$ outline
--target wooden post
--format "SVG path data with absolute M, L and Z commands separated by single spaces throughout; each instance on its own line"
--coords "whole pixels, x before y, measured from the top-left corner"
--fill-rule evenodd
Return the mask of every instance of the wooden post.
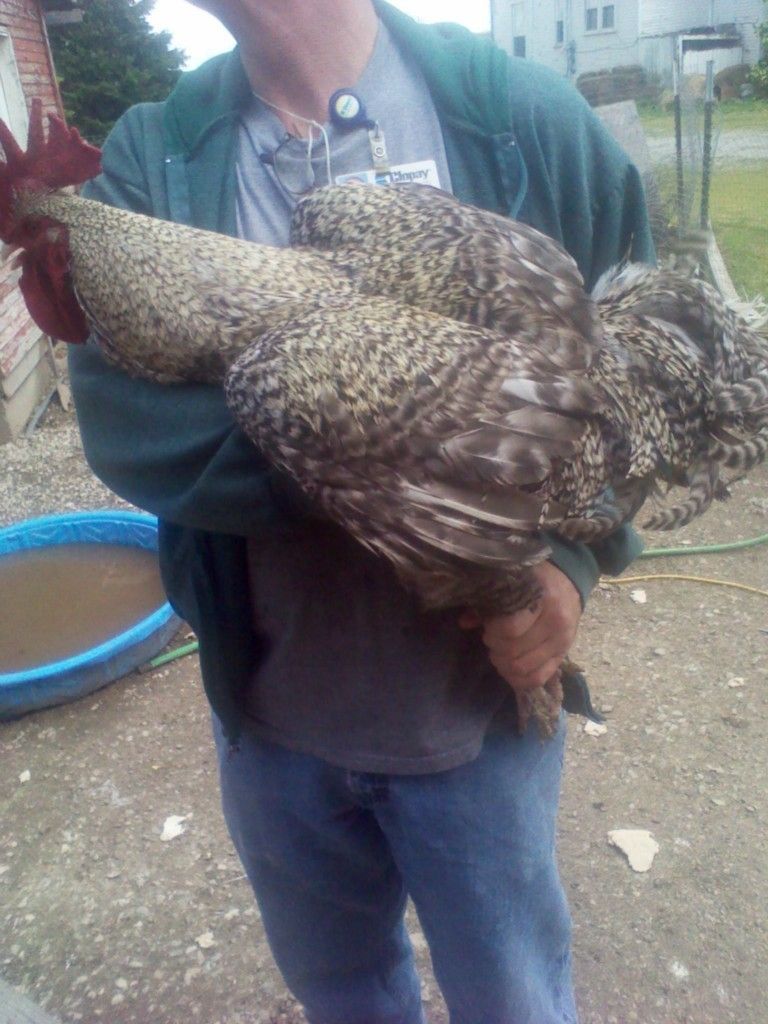
M 704 110 L 704 125 L 702 175 L 702 187 L 700 225 L 702 229 L 706 229 L 709 223 L 709 205 L 711 186 L 712 152 L 712 131 L 714 102 L 714 61 L 710 59 L 707 63 L 706 80 L 706 90 Z
M 677 213 L 677 233 L 680 237 L 685 233 L 686 222 L 682 142 L 682 121 L 681 96 L 682 56 L 678 53 L 673 61 L 674 113 L 675 148 L 676 155 Z

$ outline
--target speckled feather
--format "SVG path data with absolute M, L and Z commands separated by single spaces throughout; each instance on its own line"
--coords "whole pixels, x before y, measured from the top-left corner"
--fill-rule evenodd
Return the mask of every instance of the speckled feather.
M 62 193 L 27 198 L 28 211 L 68 225 L 74 286 L 108 356 L 133 373 L 168 383 L 192 379 L 225 382 L 228 401 L 247 434 L 365 543 L 386 555 L 430 607 L 452 603 L 509 609 L 505 582 L 512 574 L 514 602 L 520 601 L 519 570 L 547 556 L 544 528 L 571 539 L 593 540 L 614 529 L 664 484 L 689 486 L 688 499 L 655 515 L 653 525 L 669 528 L 691 519 L 721 492 L 716 463 L 741 471 L 765 457 L 768 428 L 768 359 L 765 342 L 707 285 L 648 267 L 628 266 L 607 273 L 589 297 L 573 260 L 555 242 L 531 228 L 462 204 L 444 192 L 413 185 L 384 189 L 353 185 L 318 190 L 298 204 L 292 227 L 292 248 L 273 249 L 115 209 Z
M 167 384 L 191 380 L 221 383 L 233 361 L 259 335 L 301 313 L 308 303 L 328 292 L 334 299 L 352 301 L 353 285 L 325 254 L 267 247 L 111 207 L 66 193 L 22 197 L 22 211 L 47 216 L 68 226 L 72 276 L 78 298 L 109 359 L 135 375 Z
M 555 242 L 531 228 L 461 204 L 450 195 L 416 185 L 384 189 L 348 185 L 318 190 L 297 205 L 290 249 L 272 249 L 125 212 L 63 194 L 26 198 L 26 214 L 52 217 L 68 225 L 74 286 L 109 358 L 137 375 L 169 383 L 192 379 L 224 383 L 228 404 L 248 436 L 364 544 L 386 557 L 429 607 L 470 606 L 486 615 L 519 609 L 537 597 L 528 568 L 549 555 L 544 530 L 569 539 L 596 540 L 628 519 L 663 486 L 687 486 L 686 499 L 652 516 L 651 525 L 668 529 L 688 521 L 725 493 L 720 467 L 742 473 L 764 458 L 768 449 L 768 344 L 708 286 L 667 271 L 633 265 L 610 270 L 589 297 L 574 262 Z M 540 713 L 553 726 L 556 699 Z

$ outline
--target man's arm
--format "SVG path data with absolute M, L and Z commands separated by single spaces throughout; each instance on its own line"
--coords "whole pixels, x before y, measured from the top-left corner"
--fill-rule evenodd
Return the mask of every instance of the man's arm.
M 94 343 L 70 348 L 70 373 L 86 458 L 94 472 L 117 494 L 163 519 L 198 529 L 244 535 L 275 527 L 288 516 L 301 515 L 307 506 L 297 486 L 263 459 L 235 423 L 226 406 L 221 388 L 201 384 L 161 385 L 137 379 L 108 364 Z M 141 119 L 131 112 L 117 124 L 104 147 L 102 173 L 83 190 L 87 197 L 127 209 L 150 214 L 166 212 L 155 208 L 142 156 Z

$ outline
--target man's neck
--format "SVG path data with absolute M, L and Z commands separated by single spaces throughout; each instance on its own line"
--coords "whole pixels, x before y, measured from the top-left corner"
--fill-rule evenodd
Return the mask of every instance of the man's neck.
M 329 96 L 337 89 L 354 85 L 366 67 L 374 47 L 378 26 L 378 19 L 370 0 L 246 0 L 236 22 L 227 25 L 239 43 L 242 61 L 253 90 L 260 96 L 283 111 L 280 115 L 287 128 L 296 134 L 306 134 L 306 126 L 285 115 L 286 111 L 321 122 L 327 120 Z

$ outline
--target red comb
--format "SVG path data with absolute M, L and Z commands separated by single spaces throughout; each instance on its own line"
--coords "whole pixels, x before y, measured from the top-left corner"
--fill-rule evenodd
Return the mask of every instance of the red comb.
M 14 191 L 23 180 L 32 187 L 53 190 L 69 185 L 79 185 L 100 172 L 100 150 L 84 141 L 76 129 L 67 127 L 62 119 L 54 115 L 49 116 L 49 138 L 45 139 L 42 120 L 42 105 L 39 99 L 34 99 L 31 104 L 27 151 L 23 151 L 7 126 L 0 119 L 0 144 L 5 154 L 5 162 L 0 162 L 0 236 L 9 241 L 8 234 L 12 229 L 12 211 Z
M 76 128 L 68 128 L 62 119 L 55 115 L 49 115 L 49 139 L 45 140 L 42 121 L 42 105 L 40 99 L 34 99 L 31 104 L 27 152 L 22 151 L 8 127 L 0 120 L 0 142 L 6 154 L 5 174 L 17 177 L 32 178 L 52 189 L 80 184 L 97 174 L 100 169 L 100 150 L 84 141 Z

